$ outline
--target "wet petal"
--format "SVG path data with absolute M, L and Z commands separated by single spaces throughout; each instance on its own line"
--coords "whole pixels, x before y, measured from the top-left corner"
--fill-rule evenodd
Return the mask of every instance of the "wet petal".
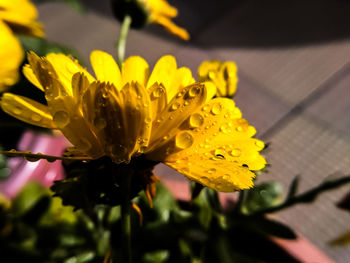
M 56 128 L 53 122 L 52 117 L 49 112 L 48 107 L 33 100 L 20 96 L 9 93 L 4 93 L 1 100 L 1 107 L 5 112 L 14 117 L 30 124 L 46 128 Z
M 82 97 L 85 92 L 88 88 L 90 84 L 88 79 L 83 73 L 79 72 L 78 72 L 74 74 L 72 78 L 72 87 L 73 97 L 78 105 L 79 104 L 80 104 Z
M 182 124 L 189 116 L 192 112 L 196 112 L 203 104 L 207 96 L 205 86 L 200 84 L 194 84 L 184 88 L 178 92 L 176 96 L 172 100 L 165 108 L 160 114 L 158 119 L 153 120 L 152 128 L 151 141 L 148 151 L 156 150 L 150 154 L 149 153 L 149 157 L 154 160 L 163 160 L 166 149 L 162 148 L 170 141 L 174 141 L 177 134 L 181 131 L 182 127 L 180 127 Z
M 44 89 L 37 78 L 35 74 L 34 74 L 32 69 L 30 65 L 26 64 L 23 68 L 22 70 L 25 77 L 35 86 L 41 90 L 44 91 Z
M 156 83 L 148 89 L 148 93 L 150 98 L 152 113 L 152 120 L 158 119 L 159 118 L 162 111 L 163 111 L 167 104 L 167 95 L 165 87 L 161 84 Z
M 151 74 L 147 84 L 147 88 L 148 88 L 152 87 L 155 83 L 162 84 L 167 89 L 171 88 L 170 87 L 171 81 L 172 81 L 177 70 L 177 66 L 176 61 L 174 57 L 170 55 L 166 55 L 166 56 L 161 57 L 157 62 Z
M 131 56 L 124 61 L 122 65 L 122 86 L 124 87 L 127 83 L 136 82 L 145 87 L 146 87 L 147 80 L 149 76 L 149 67 L 146 61 L 142 58 L 138 56 Z
M 91 64 L 94 70 L 97 79 L 102 82 L 108 82 L 112 83 L 119 91 L 122 88 L 121 77 L 120 69 L 119 68 L 113 57 L 109 54 L 105 52 L 99 50 L 95 50 L 91 53 L 90 58 Z
M 170 102 L 173 98 L 179 91 L 185 87 L 189 86 L 191 84 L 195 83 L 195 81 L 192 76 L 191 70 L 185 67 L 183 67 L 178 69 L 175 73 L 171 82 L 169 86 L 165 86 L 167 89 L 168 102 Z
M 224 160 L 215 160 L 209 159 L 202 155 L 198 154 L 196 155 L 189 155 L 182 159 L 172 162 L 165 161 L 165 164 L 173 168 L 192 180 L 209 187 L 222 192 L 231 192 L 239 190 L 251 188 L 253 185 L 253 180 L 256 176 L 247 168 L 239 165 L 235 163 Z

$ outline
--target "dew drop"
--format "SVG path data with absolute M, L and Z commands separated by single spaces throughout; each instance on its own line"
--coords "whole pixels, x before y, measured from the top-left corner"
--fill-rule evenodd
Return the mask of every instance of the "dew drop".
M 217 115 L 221 113 L 223 107 L 221 103 L 218 102 L 214 104 L 211 110 L 211 112 L 215 115 Z
M 215 168 L 212 168 L 208 170 L 207 173 L 212 174 L 213 174 L 217 171 L 216 170 Z
M 200 95 L 200 88 L 197 86 L 191 88 L 190 89 L 188 93 L 189 97 L 192 98 L 198 95 L 199 93 Z
M 242 126 L 238 126 L 237 128 L 236 126 L 236 131 L 240 132 L 244 131 L 243 130 Z
M 54 114 L 53 119 L 54 123 L 56 124 L 58 128 L 63 128 L 68 125 L 70 121 L 68 113 L 64 111 L 59 111 Z
M 226 181 L 230 179 L 231 176 L 228 174 L 224 174 L 226 175 L 222 176 L 222 179 Z
M 183 92 L 179 92 L 176 97 L 179 98 L 182 96 L 183 96 L 184 93 Z
M 171 109 L 173 111 L 177 110 L 180 106 L 180 103 L 178 102 L 174 102 L 176 103 L 172 104 Z
M 264 144 L 262 141 L 257 140 L 256 142 L 255 140 L 255 144 L 258 148 L 262 148 L 260 149 L 264 148 L 265 145 Z
M 31 115 L 31 119 L 36 122 L 39 122 L 42 118 L 39 114 L 35 114 L 35 113 Z
M 107 123 L 105 119 L 103 118 L 98 118 L 98 117 L 94 119 L 94 126 L 99 130 L 100 130 L 104 129 L 107 125 Z
M 22 113 L 22 109 L 21 108 L 16 106 L 17 107 L 13 107 L 12 112 L 17 115 L 23 114 Z
M 237 148 L 236 148 L 231 151 L 231 155 L 235 157 L 239 157 L 241 154 L 241 150 Z
M 169 135 L 165 135 L 162 139 L 165 140 L 169 139 Z
M 160 97 L 164 91 L 163 90 L 163 89 L 158 87 L 158 88 L 155 89 L 152 93 L 153 98 L 155 98 L 155 99 Z
M 191 115 L 189 121 L 189 123 L 192 128 L 196 128 L 201 126 L 202 124 L 203 126 L 204 120 L 204 119 L 202 115 L 198 113 L 194 113 L 196 114 Z
M 146 124 L 151 122 L 152 120 L 152 118 L 151 117 L 147 117 L 145 120 L 145 122 Z
M 206 105 L 202 107 L 202 111 L 207 112 L 211 109 L 210 108 L 209 105 Z
M 175 142 L 176 147 L 180 148 L 181 149 L 185 149 L 190 147 L 193 143 L 194 139 L 191 133 L 187 131 L 182 131 L 176 135 Z
M 226 151 L 223 149 L 216 149 L 214 153 L 214 156 L 215 154 L 216 158 L 221 159 L 225 159 L 225 155 Z

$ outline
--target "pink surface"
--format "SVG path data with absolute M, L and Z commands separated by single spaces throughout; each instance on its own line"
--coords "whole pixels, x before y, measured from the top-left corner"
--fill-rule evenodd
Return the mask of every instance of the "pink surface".
M 19 157 L 17 158 L 11 158 L 8 163 L 8 165 L 11 171 L 9 178 L 0 184 L 0 192 L 11 198 L 15 196 L 28 181 L 35 180 L 48 187 L 52 185 L 53 181 L 63 178 L 64 174 L 63 168 L 61 164 L 61 161 L 49 162 L 45 160 L 41 160 L 36 162 L 30 162 L 25 160 L 24 158 Z M 27 131 L 23 135 L 18 145 L 18 151 L 26 151 L 28 150 L 34 153 L 40 153 L 57 156 L 61 156 L 64 150 L 69 144 L 63 136 L 54 136 L 35 133 L 31 131 Z

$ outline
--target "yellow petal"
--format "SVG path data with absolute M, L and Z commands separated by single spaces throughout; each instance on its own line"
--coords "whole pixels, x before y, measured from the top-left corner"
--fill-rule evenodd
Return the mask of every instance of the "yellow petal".
M 215 85 L 211 82 L 208 81 L 203 83 L 206 87 L 207 89 L 207 97 L 206 102 L 209 102 L 217 93 L 217 89 Z
M 136 82 L 132 82 L 124 87 L 120 92 L 112 85 L 108 83 L 98 83 L 88 89 L 84 98 L 84 104 L 83 108 L 85 117 L 88 115 L 89 121 L 94 123 L 95 130 L 98 136 L 104 144 L 105 152 L 117 163 L 130 161 L 132 155 L 136 153 L 142 153 L 148 145 L 151 130 L 152 114 L 150 104 L 149 97 L 145 88 Z M 85 113 L 91 109 L 94 113 Z
M 171 19 L 165 16 L 161 15 L 153 15 L 155 16 L 151 16 L 150 20 L 163 26 L 166 30 L 175 35 L 179 37 L 184 40 L 188 40 L 190 39 L 190 35 L 189 34 L 185 29 L 178 26 L 174 23 L 171 20 Z
M 33 100 L 20 96 L 9 93 L 4 93 L 1 99 L 1 107 L 5 112 L 14 117 L 30 124 L 46 128 L 56 128 L 53 122 L 52 117 L 49 112 L 48 107 Z
M 78 72 L 74 74 L 72 78 L 72 87 L 73 97 L 78 105 L 80 104 L 82 96 L 88 88 L 90 84 L 88 79 L 83 73 L 79 72 Z
M 191 84 L 195 83 L 194 79 L 193 79 L 191 71 L 188 68 L 184 67 L 180 67 L 175 73 L 169 86 L 167 87 L 166 85 L 167 90 L 168 102 L 170 102 L 173 98 L 179 91 L 185 87 L 189 86 Z
M 37 19 L 37 11 L 34 5 L 30 1 L 26 0 L 10 0 L 6 1 L 0 1 L 0 19 L 8 23 L 13 29 L 16 33 L 27 34 L 39 37 L 43 37 L 44 34 L 42 29 L 42 25 L 34 20 Z
M 90 82 L 94 81 L 94 79 L 91 75 L 90 73 L 89 73 L 72 58 L 63 54 L 59 54 L 51 53 L 47 55 L 45 59 L 51 64 L 58 77 L 58 80 L 61 82 L 67 93 L 67 94 L 72 95 L 72 91 L 71 82 L 73 75 L 78 72 L 82 72 L 87 77 Z
M 170 55 L 166 55 L 166 56 L 161 57 L 157 62 L 151 74 L 147 84 L 147 88 L 149 88 L 155 84 L 155 83 L 162 84 L 166 89 L 170 89 L 170 85 L 177 70 L 177 66 L 176 61 L 174 57 Z
M 161 84 L 156 83 L 148 89 L 148 93 L 150 98 L 152 113 L 152 120 L 155 120 L 159 118 L 161 113 L 165 108 L 167 104 L 167 95 L 165 87 Z
M 121 75 L 120 70 L 117 64 L 111 55 L 105 52 L 99 50 L 95 50 L 91 53 L 90 58 L 91 64 L 94 70 L 97 79 L 102 82 L 109 82 L 113 84 L 118 90 L 122 89 Z
M 255 178 L 255 174 L 251 172 L 248 168 L 239 166 L 238 164 L 224 160 L 214 160 L 206 158 L 202 155 L 190 155 L 185 159 L 180 159 L 175 162 L 169 162 L 165 161 L 165 164 L 169 166 L 183 174 L 191 180 L 195 181 L 201 184 L 222 192 L 231 192 L 239 190 L 251 188 L 253 185 L 253 179 Z
M 25 77 L 35 86 L 41 90 L 44 91 L 44 89 L 37 78 L 35 74 L 34 74 L 32 69 L 30 65 L 26 64 L 27 65 L 23 66 L 22 71 Z
M 182 128 L 182 124 L 190 115 L 201 107 L 205 100 L 207 96 L 205 86 L 197 83 L 190 86 L 183 88 L 172 100 L 165 108 L 161 114 L 159 115 L 159 119 L 153 120 L 152 128 L 151 141 L 148 151 L 156 150 L 149 154 L 149 158 L 153 160 L 163 160 L 166 149 L 162 147 L 168 143 L 168 142 L 174 139 L 175 135 L 179 133 Z
M 131 56 L 124 61 L 122 65 L 122 86 L 126 85 L 127 83 L 136 82 L 145 87 L 146 87 L 147 80 L 149 75 L 149 67 L 146 61 L 142 58 L 138 56 Z

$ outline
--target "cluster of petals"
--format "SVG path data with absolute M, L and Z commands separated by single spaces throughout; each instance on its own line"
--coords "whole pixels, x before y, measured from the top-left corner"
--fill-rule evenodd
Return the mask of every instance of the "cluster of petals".
M 44 36 L 41 24 L 36 21 L 37 15 L 37 11 L 34 5 L 28 0 L 2 0 L 0 3 L 0 57 L 1 61 L 0 72 L 0 91 L 3 91 L 7 87 L 16 83 L 19 77 L 18 69 L 23 59 L 23 52 L 19 41 L 13 33 L 17 33 L 40 37 Z
M 168 3 L 166 0 L 141 0 L 140 2 L 145 4 L 146 8 L 148 9 L 150 13 L 149 20 L 151 23 L 156 23 L 161 25 L 167 30 L 171 33 L 187 41 L 190 37 L 188 32 L 184 29 L 178 26 L 174 23 L 173 23 L 171 19 L 177 16 L 178 11 L 177 10 L 177 9 L 170 5 Z
M 242 116 L 241 112 L 235 105 L 233 100 L 225 98 L 213 98 L 216 91 L 213 86 L 195 82 L 190 70 L 185 67 L 178 68 L 174 56 L 167 55 L 160 58 L 151 72 L 146 61 L 138 56 L 132 56 L 125 60 L 120 69 L 111 55 L 98 50 L 91 52 L 91 62 L 95 76 L 91 74 L 74 60 L 62 54 L 50 54 L 45 57 L 39 57 L 34 53 L 28 53 L 29 64 L 24 67 L 23 72 L 31 82 L 45 93 L 47 106 L 27 98 L 9 93 L 2 94 L 1 108 L 9 114 L 30 124 L 53 129 L 59 129 L 75 147 L 75 154 L 98 158 L 108 155 L 115 163 L 127 163 L 133 158 L 141 155 L 150 160 L 162 162 L 180 172 L 190 179 L 219 191 L 228 192 L 252 187 L 255 174 L 251 171 L 263 169 L 267 162 L 259 153 L 264 147 L 264 143 L 253 137 L 256 131 Z

